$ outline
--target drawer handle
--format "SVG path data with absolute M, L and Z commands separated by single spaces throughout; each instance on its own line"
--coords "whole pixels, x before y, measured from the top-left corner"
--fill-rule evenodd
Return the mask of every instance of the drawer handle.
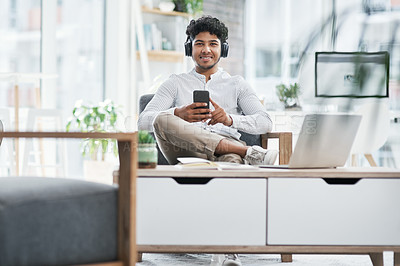
M 327 184 L 332 185 L 354 185 L 362 178 L 323 178 L 323 179 Z
M 194 185 L 204 185 L 208 183 L 212 178 L 172 178 L 179 184 L 184 185 L 189 184 Z

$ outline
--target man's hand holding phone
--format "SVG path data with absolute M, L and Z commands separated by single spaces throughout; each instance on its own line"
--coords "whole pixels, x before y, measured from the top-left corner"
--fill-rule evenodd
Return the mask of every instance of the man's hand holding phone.
M 214 125 L 218 123 L 221 123 L 227 126 L 231 126 L 233 121 L 229 115 L 225 111 L 225 110 L 212 100 L 209 96 L 209 92 L 205 90 L 197 90 L 193 92 L 193 103 L 180 108 L 176 108 L 174 114 L 188 122 L 194 122 L 205 121 L 209 119 L 208 125 Z M 211 112 L 209 108 L 209 102 L 214 106 L 215 110 Z
M 188 122 L 195 122 L 204 121 L 211 118 L 212 115 L 210 114 L 211 110 L 207 107 L 207 103 L 201 102 L 195 102 L 193 103 L 180 108 L 176 108 L 174 112 L 175 115 L 183 119 Z
M 206 121 L 206 120 L 211 118 L 211 113 L 210 115 L 211 110 L 209 108 L 209 92 L 206 90 L 197 90 L 193 91 L 193 103 L 189 105 L 185 106 L 181 108 L 176 108 L 174 114 L 178 116 L 188 122 L 193 122 Z

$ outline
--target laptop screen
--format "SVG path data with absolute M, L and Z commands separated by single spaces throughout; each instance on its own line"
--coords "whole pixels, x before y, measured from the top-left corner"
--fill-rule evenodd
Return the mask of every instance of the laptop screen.
M 389 52 L 382 52 L 371 53 L 357 52 L 316 52 L 315 59 L 315 97 L 344 97 L 359 98 L 374 97 L 381 98 L 389 96 Z

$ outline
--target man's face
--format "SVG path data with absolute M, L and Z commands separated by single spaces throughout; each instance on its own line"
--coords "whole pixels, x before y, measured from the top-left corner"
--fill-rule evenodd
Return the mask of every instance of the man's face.
M 220 60 L 221 48 L 221 43 L 217 36 L 208 32 L 202 32 L 197 35 L 193 41 L 193 49 L 192 56 L 198 70 L 202 70 L 203 71 L 208 70 L 213 68 L 217 68 L 217 64 Z

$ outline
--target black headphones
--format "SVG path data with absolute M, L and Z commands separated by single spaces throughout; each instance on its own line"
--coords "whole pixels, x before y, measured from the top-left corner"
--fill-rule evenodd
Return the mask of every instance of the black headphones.
M 191 57 L 192 55 L 192 41 L 190 37 L 191 36 L 188 36 L 186 42 L 184 43 L 185 51 L 185 55 Z M 221 57 L 226 58 L 228 56 L 229 46 L 227 42 L 223 42 L 221 46 Z

